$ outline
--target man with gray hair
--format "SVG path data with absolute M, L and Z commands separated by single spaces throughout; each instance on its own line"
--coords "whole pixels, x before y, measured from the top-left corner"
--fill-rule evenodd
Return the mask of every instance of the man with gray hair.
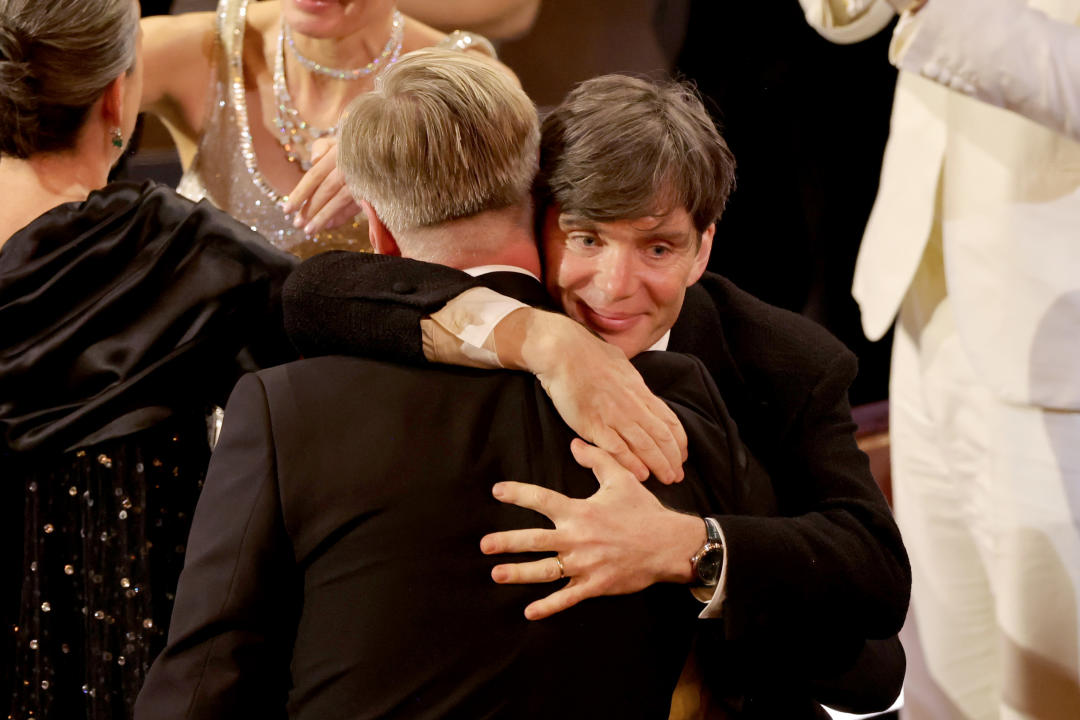
M 694 631 L 722 630 L 718 622 L 697 620 L 700 607 L 685 587 L 671 583 L 582 605 L 543 622 L 528 622 L 522 611 L 546 592 L 532 585 L 500 586 L 489 582 L 494 562 L 478 551 L 484 532 L 528 527 L 538 520 L 529 510 L 495 501 L 505 480 L 523 480 L 572 498 L 592 496 L 596 484 L 589 469 L 603 471 L 602 495 L 638 508 L 624 519 L 631 524 L 667 509 L 770 512 L 773 499 L 700 363 L 681 355 L 667 354 L 645 359 L 638 369 L 673 406 L 694 450 L 685 482 L 673 486 L 643 485 L 600 450 L 573 438 L 536 381 L 526 374 L 411 368 L 340 356 L 307 359 L 244 377 L 234 390 L 194 520 L 167 646 L 153 666 L 136 705 L 136 717 L 447 718 L 664 718 Z M 381 76 L 375 91 L 354 101 L 342 126 L 342 168 L 369 215 L 373 244 L 381 253 L 411 255 L 482 274 L 484 281 L 523 302 L 544 302 L 538 253 L 533 242 L 529 189 L 537 157 L 536 112 L 520 88 L 490 62 L 467 54 L 425 50 L 405 56 Z M 322 289 L 338 299 L 349 296 L 351 279 L 341 274 L 341 285 Z M 423 281 L 401 280 L 396 291 L 423 294 Z M 672 581 L 691 575 L 694 563 L 687 553 Z M 706 536 L 699 517 L 685 514 L 678 521 Z M 728 477 L 729 483 L 701 483 L 699 477 Z
M 521 483 L 509 484 L 499 499 L 544 513 L 556 527 L 523 532 L 493 532 L 481 542 L 485 554 L 559 552 L 559 556 L 522 561 L 513 555 L 492 571 L 495 583 L 553 583 L 551 594 L 528 607 L 527 615 L 538 620 L 608 596 L 678 579 L 710 597 L 702 616 L 724 618 L 723 642 L 701 643 L 698 655 L 727 718 L 818 718 L 822 704 L 860 712 L 886 708 L 898 694 L 905 664 L 896 636 L 907 608 L 910 572 L 899 531 L 855 441 L 846 391 L 856 372 L 855 356 L 813 322 L 765 304 L 704 269 L 733 175 L 732 155 L 693 90 L 684 85 L 613 75 L 584 81 L 543 122 L 537 190 L 547 286 L 569 318 L 526 308 L 502 316 L 503 301 L 475 298 L 477 279 L 430 268 L 424 293 L 401 292 L 397 284 L 426 276 L 418 263 L 404 260 L 372 270 L 363 257 L 313 258 L 294 273 L 285 291 L 286 322 L 296 346 L 309 358 L 330 351 L 392 358 L 404 362 L 436 361 L 512 367 L 537 373 L 554 397 L 570 395 L 570 425 L 588 427 L 597 407 L 608 428 L 634 427 L 603 410 L 607 398 L 623 394 L 609 360 L 588 355 L 599 341 L 582 331 L 579 322 L 630 357 L 666 349 L 691 353 L 704 361 L 751 451 L 769 473 L 780 511 L 774 516 L 716 513 L 692 526 L 674 526 L 678 513 L 619 524 L 632 508 L 594 498 L 579 501 Z M 724 559 L 719 574 L 682 573 L 684 558 L 713 544 L 701 538 L 702 524 L 717 529 Z M 348 293 L 327 292 L 340 286 L 349 277 Z

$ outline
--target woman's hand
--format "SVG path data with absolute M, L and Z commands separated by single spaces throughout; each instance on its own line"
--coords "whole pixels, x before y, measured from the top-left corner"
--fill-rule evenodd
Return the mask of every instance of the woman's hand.
M 558 555 L 530 562 L 498 565 L 492 569 L 492 579 L 501 584 L 552 582 L 568 576 L 570 583 L 526 607 L 525 616 L 532 620 L 542 619 L 592 597 L 632 593 L 658 582 L 688 582 L 692 579 L 691 556 L 706 540 L 702 519 L 667 509 L 607 452 L 576 439 L 570 444 L 574 457 L 582 465 L 593 470 L 601 488 L 592 496 L 581 501 L 540 486 L 513 482 L 497 483 L 492 492 L 499 501 L 535 510 L 553 521 L 555 529 L 524 529 L 487 534 L 481 541 L 481 551 L 486 554 L 525 552 L 554 552 Z
M 312 166 L 289 195 L 284 207 L 285 214 L 295 213 L 293 225 L 310 235 L 325 229 L 332 228 L 348 223 L 362 210 L 351 194 L 337 165 L 338 138 L 334 137 L 316 139 L 312 148 Z

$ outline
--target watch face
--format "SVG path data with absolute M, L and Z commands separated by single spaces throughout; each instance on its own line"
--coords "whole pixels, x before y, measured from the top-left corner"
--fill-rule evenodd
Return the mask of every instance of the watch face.
M 714 545 L 706 547 L 699 558 L 695 568 L 699 581 L 703 584 L 709 586 L 718 584 L 724 557 L 723 546 L 719 545 Z

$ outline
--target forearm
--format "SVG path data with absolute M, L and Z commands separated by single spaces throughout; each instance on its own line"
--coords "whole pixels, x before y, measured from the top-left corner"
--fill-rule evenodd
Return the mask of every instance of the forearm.
M 485 288 L 473 288 L 448 301 L 446 306 L 421 321 L 425 357 L 432 362 L 488 368 L 502 368 L 526 371 L 543 378 L 555 372 L 566 372 L 570 358 L 594 345 L 604 343 L 586 329 L 566 316 L 530 307 Z
M 284 318 L 287 333 L 299 352 L 306 357 L 336 354 L 354 355 L 410 364 L 426 364 L 422 345 L 421 320 L 444 307 L 448 301 L 476 285 L 476 280 L 464 272 L 444 266 L 390 256 L 336 251 L 315 256 L 301 264 L 286 281 L 283 291 Z
M 845 391 L 855 371 L 853 358 L 843 357 L 826 372 L 777 450 L 770 471 L 779 504 L 779 517 L 721 516 L 731 565 L 723 614 L 733 633 L 782 632 L 798 636 L 810 628 L 863 639 L 888 637 L 897 633 L 905 620 L 911 580 L 910 568 L 904 546 L 890 509 L 870 473 L 868 459 L 857 447 Z

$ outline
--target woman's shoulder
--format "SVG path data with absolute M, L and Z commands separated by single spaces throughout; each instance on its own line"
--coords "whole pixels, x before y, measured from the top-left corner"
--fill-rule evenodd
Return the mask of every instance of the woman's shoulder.
M 280 2 L 274 0 L 247 3 L 246 0 L 227 0 L 230 5 L 246 5 L 245 17 L 248 30 L 260 33 L 276 31 L 281 14 Z
M 487 56 L 497 59 L 496 50 L 490 41 L 482 35 L 470 31 L 456 30 L 448 34 L 440 30 L 425 24 L 417 19 L 407 17 L 405 24 L 405 34 L 403 40 L 403 53 L 427 47 L 435 47 L 444 49 L 479 52 Z
M 437 46 L 446 39 L 447 34 L 413 17 L 405 16 L 402 43 L 402 52 L 405 53 L 428 47 Z

